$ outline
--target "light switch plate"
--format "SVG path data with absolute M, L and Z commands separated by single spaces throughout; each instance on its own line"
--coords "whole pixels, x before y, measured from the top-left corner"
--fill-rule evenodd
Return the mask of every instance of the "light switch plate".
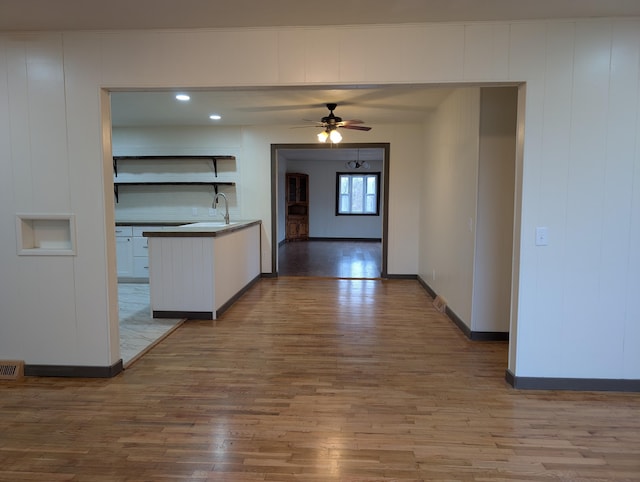
M 535 242 L 536 246 L 546 246 L 549 244 L 548 231 L 548 227 L 536 227 Z

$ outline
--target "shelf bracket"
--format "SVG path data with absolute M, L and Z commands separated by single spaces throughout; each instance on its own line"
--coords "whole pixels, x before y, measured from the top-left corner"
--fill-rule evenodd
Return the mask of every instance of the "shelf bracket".
M 119 201 L 119 186 L 116 182 L 114 185 L 114 194 L 116 202 L 117 204 Z
M 118 165 L 117 158 L 115 157 L 113 157 L 113 169 L 115 177 L 119 176 L 118 175 Z
M 216 157 L 212 157 L 212 163 L 214 171 L 214 177 L 218 178 L 217 167 L 217 159 Z

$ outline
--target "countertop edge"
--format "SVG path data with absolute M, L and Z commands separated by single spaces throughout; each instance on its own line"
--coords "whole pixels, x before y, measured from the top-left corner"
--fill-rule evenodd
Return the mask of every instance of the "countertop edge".
M 146 237 L 217 237 L 226 235 L 254 226 L 262 224 L 262 220 L 253 220 L 227 226 L 213 227 L 189 227 L 183 226 L 167 227 L 160 231 L 143 231 L 142 235 Z

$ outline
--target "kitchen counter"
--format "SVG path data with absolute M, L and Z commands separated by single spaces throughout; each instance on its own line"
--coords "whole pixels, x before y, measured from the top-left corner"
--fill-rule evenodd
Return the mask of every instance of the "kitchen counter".
M 149 240 L 149 272 L 151 307 L 153 318 L 216 319 L 238 299 L 261 275 L 260 254 L 260 240 L 261 220 L 235 221 L 227 225 L 222 222 L 200 222 L 177 226 L 166 226 L 142 232 Z
M 198 222 L 173 226 L 165 226 L 161 228 L 155 228 L 143 232 L 143 235 L 149 237 L 213 237 L 225 235 L 253 226 L 262 224 L 260 220 L 247 220 L 243 221 L 234 221 L 227 224 L 218 221 L 210 222 Z

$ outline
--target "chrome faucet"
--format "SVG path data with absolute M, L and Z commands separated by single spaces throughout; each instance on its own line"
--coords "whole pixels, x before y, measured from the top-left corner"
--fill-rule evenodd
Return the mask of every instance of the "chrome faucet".
M 216 193 L 212 206 L 215 209 L 217 205 L 219 201 L 218 200 L 219 195 L 220 197 L 221 195 L 224 200 L 225 208 L 225 213 L 224 218 L 225 224 L 229 224 L 230 223 L 230 219 L 228 205 L 228 201 L 225 194 L 220 192 Z

